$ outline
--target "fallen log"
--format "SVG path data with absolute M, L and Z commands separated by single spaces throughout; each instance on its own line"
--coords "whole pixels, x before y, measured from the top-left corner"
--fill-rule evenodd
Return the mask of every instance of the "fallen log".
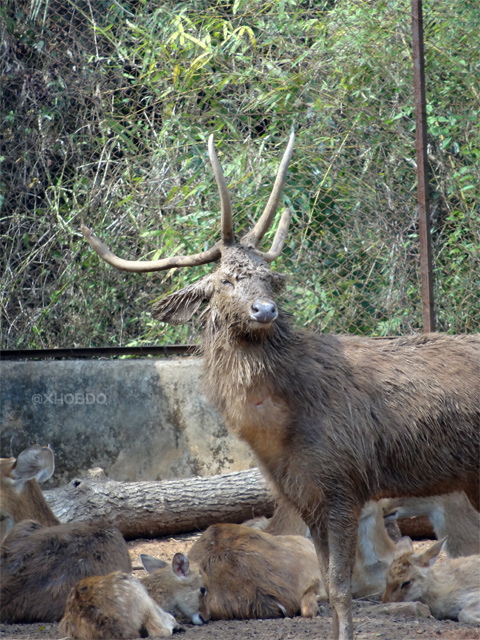
M 222 522 L 238 523 L 255 517 L 272 515 L 275 501 L 269 487 L 258 469 L 243 471 L 207 477 L 196 477 L 179 480 L 138 482 L 121 482 L 105 479 L 87 478 L 77 478 L 60 488 L 44 491 L 45 498 L 60 521 L 99 519 L 104 518 L 119 528 L 125 538 L 156 537 L 203 530 L 211 524 Z

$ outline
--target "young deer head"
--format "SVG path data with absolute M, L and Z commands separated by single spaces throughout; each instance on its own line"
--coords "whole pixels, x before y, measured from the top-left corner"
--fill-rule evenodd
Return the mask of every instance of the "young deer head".
M 213 135 L 209 137 L 208 147 L 209 155 L 220 194 L 221 206 L 221 240 L 208 250 L 191 256 L 177 256 L 154 261 L 130 261 L 119 258 L 110 252 L 96 237 L 91 230 L 82 225 L 82 231 L 89 243 L 102 259 L 118 269 L 133 272 L 149 272 L 179 267 L 194 266 L 220 260 L 220 268 L 202 279 L 166 297 L 154 308 L 153 317 L 171 324 L 185 324 L 203 303 L 210 304 L 212 329 L 219 320 L 228 325 L 231 335 L 240 337 L 256 335 L 260 338 L 267 333 L 279 314 L 274 298 L 283 288 L 284 276 L 272 272 L 267 265 L 280 255 L 284 244 L 291 216 L 289 208 L 283 212 L 273 243 L 269 251 L 265 253 L 258 248 L 262 239 L 272 223 L 279 202 L 294 144 L 293 132 L 280 165 L 271 196 L 264 211 L 257 223 L 239 242 L 235 244 L 231 203 L 226 182 L 213 146 Z
M 454 558 L 444 558 L 442 563 L 436 563 L 437 558 L 445 543 L 446 537 L 433 544 L 421 554 L 415 554 L 411 551 L 400 555 L 393 561 L 387 574 L 386 589 L 382 598 L 382 602 L 420 601 L 428 605 L 433 616 L 440 619 L 447 618 L 458 620 L 464 624 L 480 625 L 480 555 Z
M 0 543 L 15 524 L 23 520 L 32 519 L 46 526 L 52 526 L 59 523 L 46 502 L 38 483 L 44 482 L 52 476 L 55 467 L 53 451 L 49 448 L 36 445 L 32 445 L 20 453 L 17 458 L 10 458 L 0 459 Z
M 140 556 L 142 564 L 149 575 L 140 579 L 150 595 L 162 608 L 171 613 L 179 620 L 197 625 L 203 625 L 210 617 L 206 601 L 207 587 L 206 577 L 202 569 L 194 562 L 190 562 L 186 555 L 177 552 L 173 557 L 171 565 L 160 559 L 144 554 Z

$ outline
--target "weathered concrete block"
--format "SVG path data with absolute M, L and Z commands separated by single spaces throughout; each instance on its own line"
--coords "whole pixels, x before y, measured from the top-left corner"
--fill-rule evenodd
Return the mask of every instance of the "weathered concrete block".
M 207 401 L 202 392 L 200 378 L 201 359 L 81 360 L 9 362 L 0 362 L 0 452 L 2 457 L 16 455 L 31 443 L 50 444 L 56 454 L 56 470 L 50 486 L 64 483 L 88 468 L 101 466 L 110 478 L 127 481 L 183 478 L 195 475 L 205 476 L 249 468 L 256 463 L 247 446 L 229 434 L 219 414 Z

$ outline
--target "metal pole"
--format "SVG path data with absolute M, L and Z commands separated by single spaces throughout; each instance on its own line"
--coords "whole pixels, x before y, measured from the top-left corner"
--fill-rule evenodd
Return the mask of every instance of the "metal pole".
M 435 331 L 432 254 L 430 231 L 430 220 L 428 178 L 427 147 L 426 99 L 425 88 L 424 53 L 423 30 L 422 0 L 411 0 L 412 16 L 413 44 L 414 79 L 415 108 L 418 197 L 420 260 L 422 295 L 422 309 L 423 327 L 425 332 Z

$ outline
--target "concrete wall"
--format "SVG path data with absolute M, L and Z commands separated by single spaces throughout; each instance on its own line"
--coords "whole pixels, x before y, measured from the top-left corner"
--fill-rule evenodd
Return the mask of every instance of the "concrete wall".
M 198 475 L 204 476 L 249 468 L 255 464 L 247 446 L 229 434 L 220 416 L 203 395 L 200 380 L 201 359 L 161 359 L 36 361 L 18 362 L 4 361 L 0 363 L 0 457 L 14 456 L 32 443 L 50 444 L 56 455 L 56 470 L 49 486 L 62 484 L 89 468 L 101 466 L 110 478 L 125 481 L 183 478 Z

